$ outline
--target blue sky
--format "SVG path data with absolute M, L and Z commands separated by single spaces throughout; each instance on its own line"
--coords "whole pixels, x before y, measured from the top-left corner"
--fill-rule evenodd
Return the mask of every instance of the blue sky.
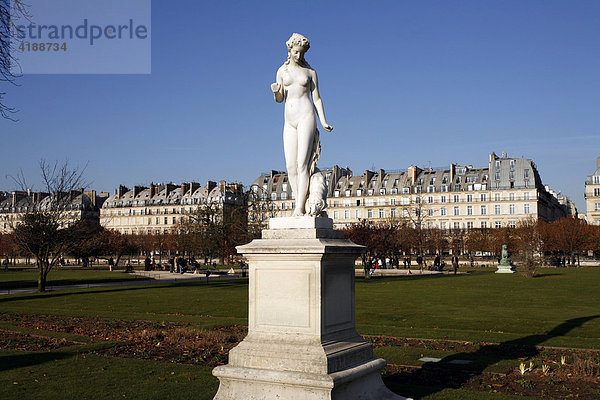
M 285 168 L 282 147 L 283 105 L 274 102 L 269 87 L 286 55 L 285 42 L 294 31 L 304 34 L 312 41 L 306 60 L 317 70 L 328 122 L 334 126 L 333 133 L 322 132 L 322 166 L 348 166 L 358 175 L 366 169 L 404 169 L 410 165 L 441 167 L 454 163 L 486 166 L 491 151 L 534 159 L 544 183 L 572 198 L 581 212 L 586 212 L 583 194 L 585 177 L 594 171 L 600 151 L 600 9 L 599 1 L 504 0 L 486 1 L 237 1 L 152 0 L 152 74 L 142 75 L 23 75 L 19 87 L 6 87 L 8 104 L 20 109 L 18 123 L 0 120 L 0 190 L 14 190 L 13 182 L 5 176 L 23 170 L 35 189 L 39 189 L 38 160 L 68 160 L 75 165 L 88 165 L 86 175 L 93 189 L 112 192 L 120 184 L 130 186 L 153 182 L 224 180 L 249 184 L 263 171 Z

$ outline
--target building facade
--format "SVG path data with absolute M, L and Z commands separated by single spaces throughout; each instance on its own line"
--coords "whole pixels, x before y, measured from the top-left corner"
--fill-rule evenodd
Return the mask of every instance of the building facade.
M 600 225 L 600 157 L 597 157 L 597 167 L 594 173 L 588 176 L 585 185 L 585 193 L 587 218 L 588 224 Z
M 328 184 L 328 214 L 338 229 L 364 219 L 379 222 L 402 219 L 417 225 L 447 229 L 495 228 L 516 226 L 519 220 L 530 218 L 552 221 L 574 212 L 574 204 L 565 198 L 560 199 L 555 192 L 548 190 L 543 184 L 534 162 L 530 159 L 509 157 L 505 154 L 498 156 L 492 152 L 488 166 L 477 168 L 452 164 L 446 169 L 425 169 L 413 166 L 403 171 L 368 171 L 355 177 L 350 170 L 337 167 L 323 171 Z M 291 216 L 296 204 L 287 181 L 287 173 L 273 171 L 269 174 L 263 174 L 252 184 L 251 191 L 259 193 L 261 198 L 270 200 L 268 216 Z
M 24 214 L 30 212 L 39 210 L 43 211 L 48 209 L 48 204 L 51 199 L 49 194 L 42 192 L 20 191 L 14 191 L 12 192 L 0 192 L 0 233 L 9 233 L 14 229 Z M 66 227 L 79 220 L 84 219 L 92 219 L 98 220 L 100 216 L 100 208 L 108 196 L 108 193 L 102 193 L 98 194 L 95 190 L 86 191 L 82 189 L 77 191 L 73 191 L 65 194 L 65 204 L 61 206 L 59 211 L 61 220 L 61 226 Z
M 226 209 L 233 206 L 243 204 L 245 198 L 242 185 L 237 183 L 228 184 L 224 181 L 217 182 L 209 181 L 205 187 L 196 182 L 184 183 L 178 186 L 171 183 L 163 184 L 151 184 L 147 187 L 143 186 L 135 186 L 132 190 L 122 185 L 105 201 L 100 211 L 100 222 L 103 227 L 118 231 L 124 234 L 156 234 L 173 232 L 179 224 L 203 207 L 211 206 L 222 213 Z

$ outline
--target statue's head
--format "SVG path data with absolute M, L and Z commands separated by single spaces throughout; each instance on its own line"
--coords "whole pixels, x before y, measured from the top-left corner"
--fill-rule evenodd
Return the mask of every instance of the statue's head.
M 308 39 L 302 35 L 297 33 L 293 33 L 286 43 L 288 50 L 288 59 L 286 63 L 289 63 L 290 59 L 294 59 L 294 61 L 300 65 L 304 66 L 308 66 L 308 64 L 303 57 L 310 47 L 310 43 Z
M 503 244 L 502 247 L 502 249 L 506 251 L 508 247 L 507 244 Z

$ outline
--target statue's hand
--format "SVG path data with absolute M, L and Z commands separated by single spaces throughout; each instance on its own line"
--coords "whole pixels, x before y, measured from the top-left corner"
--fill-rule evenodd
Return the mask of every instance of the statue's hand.
M 271 89 L 273 93 L 276 93 L 280 91 L 281 87 L 281 85 L 277 82 L 271 84 Z
M 333 130 L 333 126 L 330 125 L 326 123 L 322 125 L 324 126 L 323 127 L 326 131 L 331 132 Z

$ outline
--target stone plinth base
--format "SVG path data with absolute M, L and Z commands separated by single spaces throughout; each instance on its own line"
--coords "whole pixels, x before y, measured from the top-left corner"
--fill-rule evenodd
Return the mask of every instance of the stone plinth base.
M 381 370 L 387 363 L 381 359 L 374 359 L 360 365 L 330 374 L 316 374 L 266 369 L 241 368 L 228 365 L 218 367 L 213 370 L 213 374 L 219 378 L 220 384 L 215 400 L 342 400 L 400 400 L 405 398 L 397 395 L 387 389 L 381 379 Z
M 501 265 L 501 263 L 498 267 L 497 271 L 494 273 L 515 273 L 516 271 L 516 267 L 512 265 Z
M 215 400 L 379 400 L 405 399 L 387 390 L 381 378 L 381 370 L 386 364 L 384 360 L 374 358 L 371 345 L 362 339 L 355 329 L 354 288 L 354 261 L 365 248 L 343 239 L 343 233 L 333 230 L 332 219 L 320 217 L 292 217 L 288 218 L 272 218 L 268 230 L 263 231 L 262 239 L 237 248 L 249 261 L 249 309 L 247 337 L 229 352 L 229 364 L 214 369 L 213 373 L 221 382 Z

